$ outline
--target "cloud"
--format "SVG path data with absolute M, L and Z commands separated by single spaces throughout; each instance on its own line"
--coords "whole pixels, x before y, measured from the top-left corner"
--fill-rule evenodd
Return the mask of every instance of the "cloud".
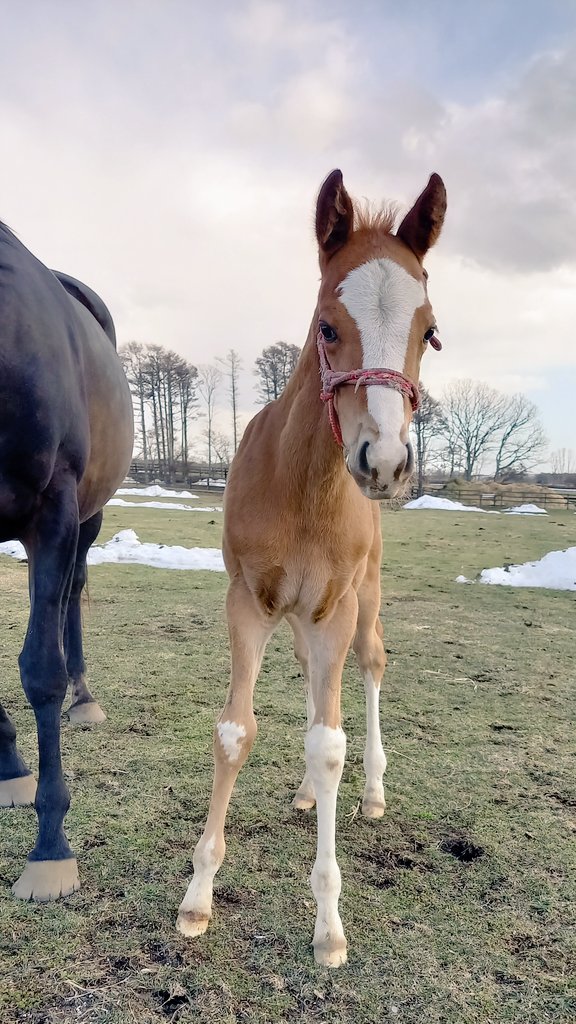
M 475 93 L 462 95 L 456 83 L 438 72 L 458 59 L 432 14 L 415 18 L 413 5 L 390 16 L 378 6 L 293 2 L 221 3 L 218 14 L 179 0 L 113 3 L 102 0 L 77 5 L 63 1 L 50 5 L 32 2 L 8 20 L 0 78 L 0 109 L 5 157 L 0 165 L 0 213 L 44 262 L 79 276 L 101 292 L 114 312 L 120 339 L 162 343 L 201 363 L 237 348 L 245 361 L 243 408 L 254 402 L 252 363 L 264 346 L 281 339 L 302 345 L 315 304 L 318 274 L 312 226 L 315 194 L 327 171 L 341 165 L 352 194 L 412 203 L 434 169 L 444 176 L 448 190 L 448 215 L 442 239 L 430 257 L 431 293 L 445 344 L 443 355 L 426 357 L 425 380 L 438 389 L 451 377 L 474 376 L 510 390 L 545 382 L 549 369 L 576 361 L 571 329 L 576 317 L 576 103 L 576 54 L 573 39 L 543 52 L 535 35 L 530 56 L 509 64 L 506 74 L 481 79 L 475 67 Z

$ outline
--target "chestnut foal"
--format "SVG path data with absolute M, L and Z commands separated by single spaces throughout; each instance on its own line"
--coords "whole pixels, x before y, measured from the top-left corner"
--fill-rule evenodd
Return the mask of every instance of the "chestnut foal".
M 293 627 L 296 651 L 308 686 L 308 730 L 305 743 L 306 774 L 293 803 L 298 808 L 317 806 L 317 856 L 310 879 L 318 910 L 313 943 L 317 963 L 336 968 L 346 961 L 346 941 L 338 909 L 341 880 L 335 854 L 336 799 L 347 746 L 340 713 L 341 676 L 347 652 L 352 642 L 365 684 L 367 715 L 363 815 L 378 819 L 385 809 L 382 778 L 386 765 L 379 727 L 379 689 L 386 661 L 379 618 L 381 541 L 379 499 L 394 497 L 411 473 L 413 460 L 407 433 L 413 409 L 417 408 L 420 361 L 428 343 L 439 348 L 422 259 L 440 234 L 446 207 L 445 185 L 435 173 L 394 235 L 389 213 L 372 215 L 355 207 L 343 186 L 341 171 L 334 170 L 324 182 L 317 201 L 316 224 L 321 274 L 318 301 L 305 347 L 283 396 L 265 407 L 248 426 L 231 469 L 226 490 L 223 550 L 230 581 L 227 606 L 231 651 L 231 679 L 227 700 L 214 732 L 215 777 L 207 824 L 194 852 L 194 875 L 179 909 L 178 926 L 183 935 L 196 936 L 205 931 L 212 913 L 213 879 L 225 856 L 224 822 L 233 787 L 257 734 L 252 694 L 267 641 L 283 616 Z

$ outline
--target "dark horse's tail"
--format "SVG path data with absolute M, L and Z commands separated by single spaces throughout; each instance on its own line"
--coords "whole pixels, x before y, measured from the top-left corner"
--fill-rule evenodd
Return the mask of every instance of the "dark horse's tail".
M 85 284 L 62 272 L 52 271 L 67 292 L 86 307 L 95 318 L 110 339 L 116 349 L 116 334 L 111 314 L 100 296 Z

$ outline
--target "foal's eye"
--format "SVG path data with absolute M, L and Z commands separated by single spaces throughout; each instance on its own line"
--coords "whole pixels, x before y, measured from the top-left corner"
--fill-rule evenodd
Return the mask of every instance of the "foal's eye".
M 319 326 L 320 331 L 325 341 L 330 342 L 335 342 L 338 338 L 336 331 L 327 323 L 323 321 L 320 321 Z

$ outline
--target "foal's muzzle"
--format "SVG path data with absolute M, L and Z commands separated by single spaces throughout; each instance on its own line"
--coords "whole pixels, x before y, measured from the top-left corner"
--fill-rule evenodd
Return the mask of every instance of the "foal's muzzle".
M 360 441 L 355 452 L 349 451 L 346 457 L 346 464 L 355 481 L 364 495 L 372 500 L 384 500 L 396 496 L 412 473 L 414 466 L 413 448 L 410 443 L 404 444 L 399 440 L 393 443 L 388 442 L 386 446 L 386 457 L 382 458 L 382 453 L 377 450 L 382 445 L 368 440 Z

